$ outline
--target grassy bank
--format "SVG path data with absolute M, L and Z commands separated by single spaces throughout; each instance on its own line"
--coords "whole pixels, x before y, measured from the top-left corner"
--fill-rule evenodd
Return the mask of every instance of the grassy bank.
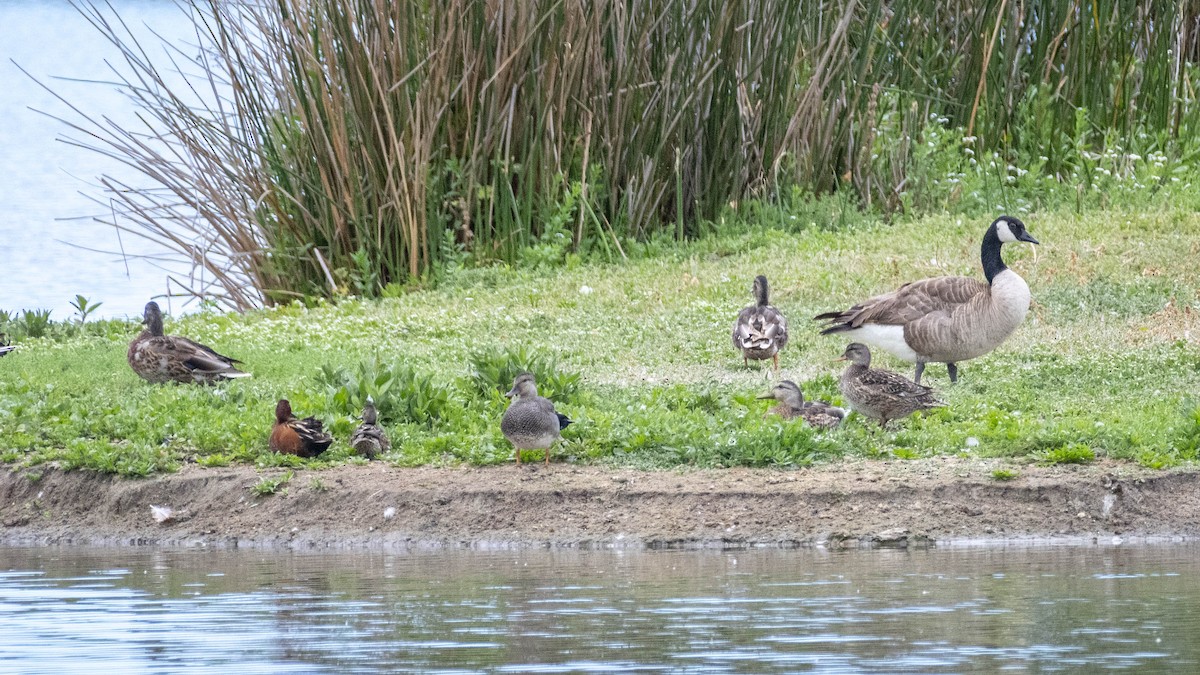
M 799 221 L 791 231 L 761 227 L 664 250 L 625 265 L 571 264 L 539 269 L 467 268 L 454 272 L 436 289 L 390 299 L 306 308 L 299 304 L 241 315 L 200 314 L 167 323 L 167 331 L 192 337 L 244 361 L 255 377 L 214 388 L 146 384 L 125 364 L 125 347 L 140 327 L 113 323 L 60 340 L 30 340 L 0 362 L 0 461 L 33 467 L 47 462 L 135 475 L 173 469 L 183 463 L 289 465 L 305 461 L 271 454 L 266 445 L 275 399 L 285 395 L 299 414 L 314 414 L 331 425 L 338 440 L 324 458 L 308 464 L 354 462 L 346 442 L 359 401 L 373 392 L 395 447 L 383 460 L 400 465 L 508 463 L 513 453 L 497 429 L 513 369 L 532 366 L 563 410 L 575 420 L 555 454 L 560 461 L 658 468 L 681 466 L 797 466 L 849 456 L 905 458 L 953 454 L 1013 457 L 1015 474 L 1025 462 L 1083 461 L 1102 455 L 1160 468 L 1195 460 L 1200 442 L 1200 238 L 1200 217 L 1184 211 L 1032 215 L 1025 220 L 1042 247 L 1006 247 L 1006 260 L 1028 280 L 1035 302 L 1024 325 L 995 353 L 963 364 L 960 385 L 949 387 L 944 367 L 932 365 L 926 374 L 949 407 L 880 432 L 857 416 L 831 434 L 763 417 L 769 369 L 743 366 L 728 337 L 735 312 L 750 301 L 751 278 L 762 272 L 774 283 L 773 302 L 792 319 L 793 338 L 782 356 L 783 375 L 802 384 L 807 395 L 835 400 L 842 340 L 819 337 L 807 318 L 920 277 L 942 274 L 981 275 L 977 248 L 987 220 L 932 217 L 894 225 L 864 224 L 838 230 Z M 880 364 L 911 375 L 911 367 L 880 354 Z

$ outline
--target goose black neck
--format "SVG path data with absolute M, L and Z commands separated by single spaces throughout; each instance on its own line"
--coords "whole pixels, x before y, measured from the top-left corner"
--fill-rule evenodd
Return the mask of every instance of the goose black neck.
M 995 222 L 984 235 L 981 250 L 981 260 L 986 279 L 990 285 L 996 276 L 1008 268 L 1003 261 L 1001 255 L 1002 243 L 998 236 Z

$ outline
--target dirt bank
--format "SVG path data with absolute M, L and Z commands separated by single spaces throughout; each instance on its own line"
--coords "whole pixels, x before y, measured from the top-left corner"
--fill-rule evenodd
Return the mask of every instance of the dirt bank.
M 394 548 L 436 546 L 596 546 L 899 545 L 966 540 L 1073 539 L 1077 540 L 1200 539 L 1200 471 L 1161 472 L 1108 461 L 1081 467 L 1020 467 L 1018 479 L 1001 483 L 989 477 L 996 462 L 940 458 L 920 461 L 852 462 L 798 471 L 744 470 L 649 472 L 563 465 L 456 469 L 402 469 L 376 464 L 295 473 L 285 493 L 256 497 L 250 488 L 262 476 L 281 476 L 282 470 L 259 471 L 251 467 L 211 469 L 189 466 L 175 474 L 134 481 L 82 471 L 0 471 L 0 538 L 9 543 L 144 544 L 315 548 Z M 173 518 L 161 524 L 154 519 L 150 505 L 171 507 Z

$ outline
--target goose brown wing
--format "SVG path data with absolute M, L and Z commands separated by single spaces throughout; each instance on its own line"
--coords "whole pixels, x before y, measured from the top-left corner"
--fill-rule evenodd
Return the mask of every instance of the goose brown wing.
M 830 324 L 821 332 L 825 334 L 858 328 L 867 323 L 885 325 L 904 325 L 938 312 L 949 312 L 956 306 L 966 303 L 989 288 L 987 284 L 968 277 L 944 276 L 907 283 L 895 291 L 872 298 L 841 312 L 830 312 L 814 317 L 819 320 L 829 320 Z

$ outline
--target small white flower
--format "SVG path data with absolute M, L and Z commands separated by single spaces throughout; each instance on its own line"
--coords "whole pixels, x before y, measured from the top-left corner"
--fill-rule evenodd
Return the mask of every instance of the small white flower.
M 591 287 L 586 285 L 582 285 L 579 289 L 579 293 L 582 295 L 589 295 L 594 292 Z

